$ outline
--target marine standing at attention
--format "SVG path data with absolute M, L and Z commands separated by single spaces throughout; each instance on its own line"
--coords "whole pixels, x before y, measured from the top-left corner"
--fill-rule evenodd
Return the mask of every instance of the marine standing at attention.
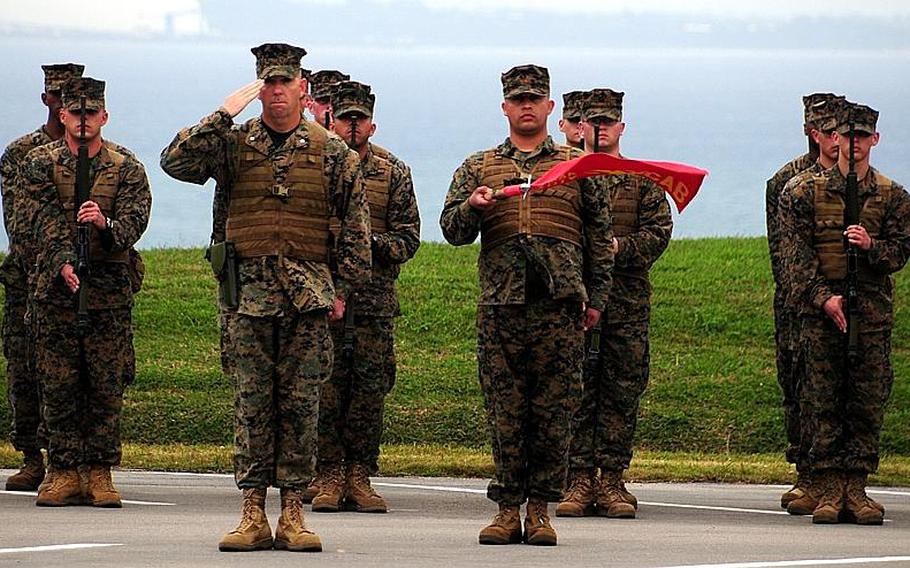
M 594 327 L 606 305 L 613 267 L 612 234 L 607 193 L 593 180 L 582 180 L 544 190 L 533 190 L 521 197 L 494 199 L 494 191 L 508 184 L 525 182 L 566 160 L 580 156 L 582 151 L 556 144 L 547 133 L 547 118 L 553 109 L 547 69 L 534 65 L 521 65 L 502 74 L 503 97 L 502 110 L 509 123 L 509 137 L 499 146 L 471 155 L 454 173 L 440 220 L 443 236 L 453 245 L 467 245 L 481 235 L 481 250 L 478 262 L 481 295 L 477 311 L 478 369 L 492 441 L 495 474 L 486 495 L 499 506 L 499 512 L 479 534 L 480 544 L 528 543 L 534 545 L 555 545 L 558 537 L 549 520 L 548 503 L 562 498 L 574 395 L 581 387 L 585 330 Z M 528 501 L 523 533 L 518 507 Z

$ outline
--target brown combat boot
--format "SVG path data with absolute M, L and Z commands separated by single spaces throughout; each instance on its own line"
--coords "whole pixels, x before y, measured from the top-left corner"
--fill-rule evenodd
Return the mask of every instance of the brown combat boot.
M 366 513 L 386 513 L 388 509 L 386 501 L 371 486 L 368 469 L 362 464 L 354 463 L 348 471 L 345 495 L 345 509 Z
M 790 503 L 805 496 L 807 492 L 808 486 L 807 474 L 798 472 L 796 482 L 793 487 L 781 495 L 780 502 L 781 508 L 789 511 L 788 507 Z M 809 514 L 807 513 L 791 513 L 794 514 Z
M 524 525 L 524 540 L 528 545 L 547 546 L 553 546 L 557 545 L 557 535 L 555 531 L 551 526 L 548 511 L 548 502 L 535 498 L 530 498 L 527 504 Z
M 854 472 L 847 475 L 846 482 L 845 508 L 847 519 L 853 521 L 857 524 L 862 525 L 879 525 L 883 524 L 883 520 L 884 512 L 875 506 L 872 501 L 866 494 L 865 490 L 867 479 L 866 473 Z
M 114 486 L 111 477 L 111 470 L 110 466 L 100 465 L 91 465 L 88 474 L 88 482 L 87 489 L 85 493 L 86 502 L 96 507 L 109 508 L 121 508 L 122 504 L 120 494 Z
M 321 538 L 305 526 L 303 511 L 302 491 L 293 489 L 281 489 L 281 515 L 279 519 L 275 535 L 274 544 L 274 549 L 298 552 L 322 552 Z
M 54 471 L 51 481 L 43 485 L 37 496 L 36 505 L 40 506 L 57 507 L 71 505 L 78 505 L 82 503 L 82 488 L 77 470 L 73 468 L 67 469 L 59 469 Z
M 327 467 L 316 475 L 319 483 L 319 491 L 312 500 L 312 508 L 313 512 L 338 512 L 341 508 L 345 492 L 346 478 L 346 471 L 344 465 L 338 464 Z
M 306 504 L 310 504 L 315 496 L 319 493 L 319 489 L 321 484 L 321 480 L 319 476 L 315 476 L 310 483 L 302 493 L 302 501 Z
M 271 531 L 265 511 L 265 503 L 267 490 L 263 488 L 249 488 L 243 490 L 242 510 L 240 523 L 237 527 L 222 538 L 218 546 L 219 550 L 225 552 L 249 551 L 271 549 L 273 545 Z
M 5 489 L 8 491 L 34 491 L 39 487 L 45 477 L 45 470 L 43 456 L 40 450 L 36 452 L 26 452 L 24 455 L 24 462 L 19 471 L 7 478 Z
M 522 542 L 522 531 L 519 507 L 499 504 L 499 512 L 495 515 L 490 524 L 482 529 L 479 535 L 479 544 L 486 545 L 497 545 L 516 544 Z
M 818 500 L 821 490 L 821 485 L 820 480 L 817 475 L 806 473 L 800 475 L 795 486 L 789 491 L 795 493 L 798 487 L 801 494 L 788 502 L 786 508 L 788 513 L 792 515 L 811 515 L 818 505 Z M 781 500 L 783 504 L 784 497 L 782 496 Z
M 817 524 L 835 524 L 839 522 L 839 517 L 844 505 L 845 483 L 844 474 L 840 471 L 827 471 L 818 476 L 818 504 L 812 513 L 812 523 Z
M 582 517 L 594 514 L 595 487 L 597 480 L 593 471 L 580 471 L 572 473 L 568 488 L 564 494 L 563 499 L 557 505 L 555 511 L 557 517 Z
M 603 471 L 596 498 L 597 514 L 601 516 L 612 518 L 635 518 L 636 514 L 635 506 L 625 499 L 620 488 L 622 480 L 622 471 Z
M 631 504 L 636 511 L 638 510 L 638 501 L 636 497 L 626 488 L 624 481 L 621 476 L 620 480 L 619 487 L 624 500 L 628 503 Z

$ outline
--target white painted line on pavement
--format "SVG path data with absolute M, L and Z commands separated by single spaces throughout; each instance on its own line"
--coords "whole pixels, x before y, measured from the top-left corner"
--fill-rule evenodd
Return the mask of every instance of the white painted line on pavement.
M 639 504 L 653 506 L 673 508 L 693 509 L 704 510 L 732 512 L 738 512 L 777 515 L 790 515 L 786 511 L 780 510 L 771 510 L 713 506 L 685 504 L 671 503 L 651 502 L 639 500 Z
M 897 496 L 910 496 L 910 492 L 899 491 L 885 490 L 879 490 L 866 488 L 866 492 L 869 493 Z
M 779 568 L 809 566 L 823 566 L 879 563 L 902 562 L 910 561 L 910 556 L 887 556 L 885 557 L 861 557 L 855 558 L 821 559 L 793 560 L 748 562 L 713 564 L 687 565 L 667 566 L 661 568 Z
M 22 553 L 39 552 L 45 552 L 69 550 L 97 548 L 125 546 L 121 543 L 77 543 L 75 544 L 51 545 L 30 547 L 10 548 L 0 548 L 0 554 Z
M 122 500 L 123 504 L 150 506 L 176 506 L 176 503 L 164 502 L 133 500 Z M 36 497 L 38 493 L 34 492 L 12 491 L 0 490 L 0 494 L 1 494 Z
M 400 483 L 374 482 L 371 485 L 380 486 L 413 489 L 418 489 L 434 491 L 460 493 L 477 494 L 481 494 L 485 495 L 487 493 L 486 489 L 476 489 L 459 487 L 431 485 L 411 484 Z

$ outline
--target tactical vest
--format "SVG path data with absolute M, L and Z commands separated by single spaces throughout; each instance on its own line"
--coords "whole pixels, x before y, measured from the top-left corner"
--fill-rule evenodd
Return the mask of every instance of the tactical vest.
M 613 222 L 614 236 L 619 237 L 626 236 L 637 231 L 639 227 L 640 182 L 630 176 L 623 176 L 623 181 L 614 186 L 611 197 L 611 214 Z
M 819 270 L 827 280 L 841 280 L 847 277 L 847 260 L 843 233 L 845 229 L 844 218 L 845 207 L 844 194 L 827 190 L 827 179 L 823 174 L 813 177 L 815 189 L 814 203 L 815 213 L 814 247 L 819 257 Z M 874 239 L 881 232 L 885 204 L 890 201 L 892 181 L 878 172 L 874 172 L 874 181 L 878 190 L 876 194 L 867 196 L 865 202 L 861 204 L 860 223 Z M 858 278 L 862 281 L 876 282 L 882 280 L 882 276 L 872 272 L 865 258 L 861 257 L 858 266 Z
M 326 130 L 307 124 L 309 143 L 307 147 L 293 150 L 293 165 L 282 180 L 277 179 L 270 158 L 246 143 L 245 135 L 239 149 L 237 175 L 231 188 L 226 233 L 227 239 L 233 242 L 239 257 L 283 256 L 317 262 L 328 262 L 329 250 L 329 207 L 324 178 L 324 150 L 327 138 Z M 280 187 L 286 194 L 278 195 Z
M 122 165 L 126 161 L 126 156 L 109 148 L 105 147 L 111 165 L 96 171 L 95 179 L 90 191 L 90 199 L 98 204 L 103 214 L 107 217 L 113 217 L 120 177 L 119 173 Z M 75 200 L 75 187 L 76 175 L 74 171 L 60 164 L 59 156 L 66 146 L 61 146 L 60 150 L 53 155 L 55 165 L 53 178 L 65 216 L 75 234 L 77 225 L 76 221 Z M 90 258 L 92 262 L 106 262 L 129 263 L 129 250 L 113 252 L 105 250 L 101 245 L 99 231 L 90 229 Z
M 577 181 L 543 190 L 530 191 L 523 197 L 512 197 L 497 201 L 483 212 L 481 222 L 481 242 L 483 250 L 495 248 L 517 235 L 542 236 L 556 238 L 581 247 L 582 232 L 580 188 Z M 554 166 L 571 158 L 571 148 L 540 159 L 531 172 L 522 172 L 513 160 L 499 155 L 495 149 L 487 150 L 483 155 L 480 183 L 496 190 L 503 187 L 506 181 L 517 177 L 525 179 L 530 174 L 541 175 Z
M 375 171 L 368 177 L 364 176 L 364 187 L 370 211 L 371 229 L 372 233 L 384 233 L 388 231 L 387 219 L 389 198 L 389 192 L 391 181 L 392 164 L 378 153 L 374 152 L 374 161 L 379 171 Z

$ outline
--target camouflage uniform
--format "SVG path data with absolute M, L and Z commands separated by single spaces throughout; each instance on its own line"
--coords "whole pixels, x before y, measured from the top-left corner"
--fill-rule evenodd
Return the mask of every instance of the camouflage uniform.
M 586 365 L 581 406 L 573 418 L 572 443 L 569 456 L 570 469 L 617 471 L 628 469 L 632 456 L 632 447 L 640 397 L 647 386 L 649 375 L 649 328 L 651 288 L 648 270 L 668 246 L 673 226 L 669 205 L 664 191 L 645 177 L 629 175 L 611 175 L 602 180 L 609 193 L 615 233 L 619 246 L 615 259 L 612 290 L 600 326 L 600 365 Z M 634 203 L 638 206 L 634 212 L 623 211 L 623 207 Z M 592 332 L 588 332 L 587 343 L 590 347 Z
M 439 222 L 446 240 L 454 245 L 471 244 L 480 233 L 483 243 L 478 261 L 481 294 L 477 313 L 479 378 L 484 395 L 496 471 L 486 496 L 502 506 L 516 506 L 528 499 L 538 502 L 559 501 L 565 481 L 571 417 L 574 409 L 572 394 L 580 389 L 583 355 L 582 304 L 603 311 L 610 287 L 613 256 L 610 244 L 612 236 L 607 195 L 592 179 L 578 182 L 583 243 L 516 230 L 494 245 L 496 225 L 488 225 L 500 210 L 517 204 L 503 199 L 482 212 L 471 207 L 467 199 L 489 176 L 485 169 L 485 159 L 513 168 L 518 178 L 543 174 L 547 168 L 535 169 L 538 165 L 580 155 L 579 151 L 555 144 L 549 136 L 531 152 L 521 151 L 508 139 L 496 148 L 471 155 L 455 172 Z M 548 80 L 530 72 L 541 68 L 526 66 L 503 74 L 504 96 L 508 99 L 513 91 L 548 94 Z M 529 218 L 545 197 L 533 191 L 526 195 Z M 584 281 L 585 265 L 591 277 Z
M 73 202 L 63 194 L 68 180 L 74 180 L 77 161 L 64 139 L 30 151 L 25 175 L 29 186 L 30 213 L 35 221 L 33 235 L 38 251 L 34 285 L 36 364 L 42 387 L 50 465 L 65 471 L 81 464 L 116 465 L 121 462 L 120 419 L 124 390 L 135 377 L 135 359 L 132 342 L 131 308 L 142 279 L 138 256 L 132 248 L 147 227 L 151 206 L 151 194 L 144 165 L 118 145 L 104 140 L 101 150 L 90 162 L 91 199 L 99 204 L 110 221 L 104 232 L 88 226 L 93 236 L 91 274 L 80 283 L 87 297 L 90 327 L 83 338 L 77 332 L 74 297 L 59 276 L 63 265 L 76 265 Z M 71 93 L 85 93 L 90 108 L 103 108 L 103 82 L 87 78 L 71 80 Z M 64 92 L 64 106 L 78 109 L 78 97 Z
M 394 385 L 396 369 L 394 347 L 394 317 L 401 315 L 395 284 L 403 263 L 413 257 L 420 245 L 420 220 L 410 172 L 406 164 L 385 150 L 372 144 L 361 164 L 365 184 L 368 188 L 373 180 L 386 182 L 388 203 L 384 209 L 370 201 L 371 216 L 383 216 L 385 227 L 378 229 L 375 222 L 371 240 L 373 264 L 372 279 L 368 285 L 358 287 L 346 309 L 353 310 L 355 329 L 345 332 L 345 321 L 334 322 L 330 325 L 334 346 L 334 365 L 331 380 L 323 384 L 320 405 L 319 432 L 319 456 L 320 468 L 342 463 L 359 463 L 365 465 L 372 475 L 378 472 L 379 446 L 382 432 L 384 400 Z M 350 333 L 353 343 L 349 357 L 345 356 L 345 334 Z
M 327 379 L 332 365 L 332 348 L 326 318 L 336 296 L 349 297 L 353 288 L 368 276 L 370 257 L 368 216 L 357 157 L 337 137 L 329 136 L 324 140 L 322 181 L 327 189 L 328 213 L 343 219 L 338 258 L 338 278 L 334 283 L 327 263 L 282 255 L 255 255 L 238 259 L 239 305 L 235 310 L 222 306 L 222 364 L 235 387 L 235 477 L 239 488 L 264 488 L 270 485 L 302 490 L 313 476 L 320 383 Z M 276 187 L 294 173 L 295 161 L 310 145 L 315 134 L 310 123 L 303 121 L 279 147 L 274 146 L 260 117 L 239 125 L 221 108 L 195 126 L 181 130 L 161 155 L 161 168 L 175 179 L 203 185 L 211 177 L 228 196 L 239 175 L 238 157 L 243 152 L 255 152 L 262 156 Z M 257 53 L 257 72 L 262 78 L 261 60 Z M 297 187 L 289 187 L 289 198 L 293 200 Z
M 4 355 L 7 361 L 7 394 L 13 413 L 11 440 L 14 448 L 23 453 L 36 452 L 46 444 L 43 432 L 39 432 L 41 420 L 39 385 L 34 372 L 34 362 L 33 341 L 26 322 L 26 315 L 28 304 L 28 290 L 29 254 L 25 252 L 31 231 L 24 216 L 23 197 L 17 196 L 20 189 L 16 183 L 16 177 L 25 163 L 25 156 L 33 149 L 53 141 L 43 126 L 33 132 L 14 141 L 8 146 L 0 159 L 0 173 L 2 180 L 4 223 L 9 237 L 10 249 L 0 269 L 0 277 L 5 289 L 2 335 Z
M 800 467 L 800 417 L 797 388 L 798 384 L 799 316 L 788 301 L 788 285 L 782 252 L 781 227 L 779 207 L 781 193 L 788 181 L 817 164 L 818 155 L 817 147 L 792 160 L 783 166 L 767 181 L 765 196 L 767 234 L 772 273 L 775 286 L 773 302 L 775 333 L 777 379 L 783 396 L 784 425 L 788 442 L 786 460 Z M 819 117 L 812 110 L 817 103 L 841 97 L 826 93 L 817 93 L 803 97 L 805 120 L 804 128 L 807 136 Z
M 33 454 L 46 445 L 42 422 L 39 383 L 35 374 L 33 341 L 26 322 L 28 298 L 28 274 L 34 262 L 34 247 L 30 246 L 31 228 L 25 211 L 27 198 L 23 193 L 27 191 L 24 183 L 17 183 L 16 178 L 24 167 L 26 155 L 33 149 L 54 141 L 43 124 L 38 129 L 15 140 L 9 144 L 0 159 L 0 191 L 3 201 L 4 223 L 9 239 L 9 252 L 0 268 L 0 280 L 5 288 L 2 334 L 3 352 L 7 362 L 7 393 L 13 416 L 11 439 L 14 448 L 26 454 Z M 65 81 L 74 76 L 80 77 L 85 67 L 74 64 L 42 65 L 45 77 L 44 93 L 59 93 Z
M 805 364 L 799 395 L 803 440 L 808 470 L 812 472 L 839 471 L 874 472 L 878 464 L 879 437 L 886 403 L 894 381 L 890 360 L 891 330 L 893 326 L 893 273 L 901 269 L 910 254 L 910 197 L 902 187 L 870 167 L 868 174 L 859 183 L 861 222 L 874 241 L 868 252 L 859 251 L 859 363 L 852 368 L 847 368 L 845 337 L 823 311 L 822 306 L 831 296 L 845 294 L 845 279 L 827 277 L 822 269 L 824 243 L 818 231 L 843 231 L 842 215 L 846 181 L 836 165 L 819 175 L 803 175 L 781 196 L 782 254 L 787 260 L 793 293 L 799 307 L 801 347 Z M 818 203 L 826 203 L 827 208 L 841 207 L 835 214 L 840 220 L 820 218 Z M 843 263 L 844 250 L 830 254 Z

